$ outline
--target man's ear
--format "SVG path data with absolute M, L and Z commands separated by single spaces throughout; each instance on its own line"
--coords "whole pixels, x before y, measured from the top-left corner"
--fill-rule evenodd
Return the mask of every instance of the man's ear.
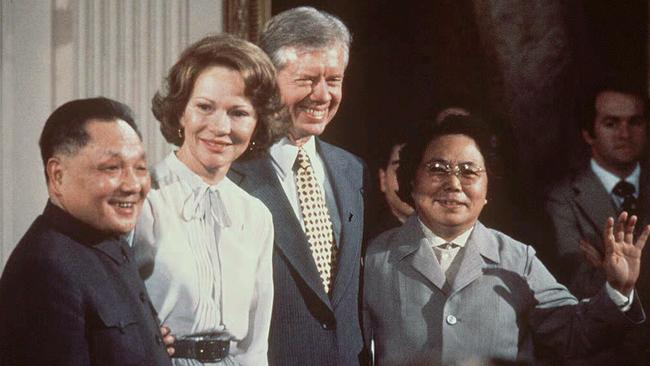
M 63 181 L 64 170 L 64 165 L 59 157 L 51 157 L 47 162 L 46 167 L 46 171 L 48 179 L 48 182 L 53 192 L 57 194 L 60 193 L 61 186 Z
M 382 168 L 379 168 L 378 173 L 380 189 L 382 193 L 385 193 L 387 189 L 386 178 L 386 170 Z
M 592 146 L 595 139 L 586 129 L 581 129 L 581 133 L 584 140 L 588 145 Z

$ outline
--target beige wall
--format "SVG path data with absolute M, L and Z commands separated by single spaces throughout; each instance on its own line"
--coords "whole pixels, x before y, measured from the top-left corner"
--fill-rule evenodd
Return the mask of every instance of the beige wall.
M 102 95 L 122 101 L 133 107 L 143 134 L 150 163 L 159 160 L 171 149 L 159 133 L 157 124 L 149 110 L 149 102 L 167 70 L 185 46 L 208 33 L 223 30 L 223 0 L 1 0 L 0 13 L 0 138 L 1 142 L 0 175 L 0 271 L 17 242 L 44 207 L 47 197 L 37 141 L 44 122 L 55 107 L 71 99 Z

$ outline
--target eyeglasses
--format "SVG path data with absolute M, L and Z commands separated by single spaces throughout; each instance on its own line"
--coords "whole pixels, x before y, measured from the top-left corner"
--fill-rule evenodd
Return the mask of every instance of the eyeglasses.
M 433 160 L 423 165 L 429 175 L 434 181 L 439 182 L 453 174 L 458 178 L 461 184 L 466 185 L 472 184 L 478 181 L 482 173 L 486 172 L 486 169 L 477 166 L 470 162 L 466 162 L 453 166 L 449 162 L 442 160 Z

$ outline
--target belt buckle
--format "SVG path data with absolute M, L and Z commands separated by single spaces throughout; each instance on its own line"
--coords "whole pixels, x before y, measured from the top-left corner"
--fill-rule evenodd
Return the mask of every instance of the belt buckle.
M 229 345 L 229 341 L 225 341 L 206 339 L 196 341 L 195 346 L 195 356 L 198 361 L 203 362 L 218 362 L 223 360 L 226 356 L 228 352 Z

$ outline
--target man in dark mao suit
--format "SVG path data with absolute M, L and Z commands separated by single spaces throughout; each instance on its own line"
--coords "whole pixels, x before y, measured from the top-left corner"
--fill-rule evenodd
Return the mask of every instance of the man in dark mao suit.
M 360 260 L 364 211 L 363 191 L 365 179 L 365 166 L 359 158 L 318 138 L 335 115 L 341 102 L 343 77 L 347 65 L 351 38 L 348 30 L 338 18 L 312 8 L 303 7 L 289 10 L 275 16 L 270 20 L 260 38 L 260 45 L 270 56 L 278 71 L 278 84 L 291 119 L 287 133 L 271 147 L 267 154 L 253 160 L 234 163 L 228 176 L 248 192 L 265 203 L 273 215 L 275 238 L 273 262 L 274 268 L 274 305 L 269 340 L 269 365 L 334 365 L 338 366 L 355 365 L 365 362 L 359 314 L 359 292 Z M 333 237 L 324 249 L 326 260 L 318 259 L 318 245 L 312 242 L 310 218 L 301 201 L 301 189 L 295 182 L 301 175 L 297 160 L 301 154 L 306 155 L 316 180 L 316 197 L 307 198 L 323 201 L 326 231 Z
M 171 365 L 155 314 L 126 242 L 122 237 L 133 229 L 150 185 L 144 149 L 130 110 L 126 105 L 104 98 L 94 98 L 69 102 L 60 107 L 48 118 L 41 136 L 40 143 L 48 187 L 49 200 L 42 215 L 37 218 L 10 256 L 0 281 L 0 365 L 58 366 L 93 365 Z

